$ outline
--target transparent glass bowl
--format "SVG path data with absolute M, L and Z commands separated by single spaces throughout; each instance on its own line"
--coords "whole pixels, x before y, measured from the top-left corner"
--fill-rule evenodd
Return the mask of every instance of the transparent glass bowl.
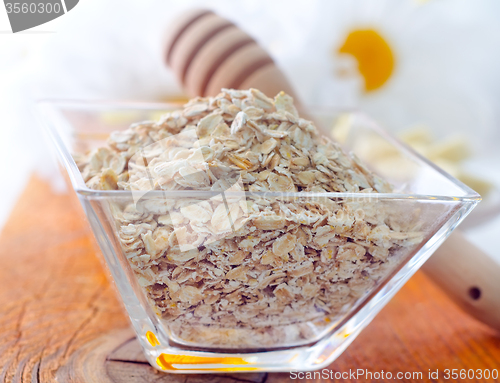
M 222 192 L 182 191 L 155 191 L 141 192 L 92 190 L 86 186 L 72 155 L 104 145 L 110 132 L 128 127 L 130 123 L 157 118 L 160 114 L 180 107 L 172 104 L 87 103 L 63 101 L 40 102 L 40 109 L 59 157 L 80 200 L 146 356 L 153 367 L 170 372 L 267 371 L 311 370 L 323 368 L 336 359 L 480 200 L 478 194 L 442 171 L 386 133 L 361 114 L 319 110 L 313 115 L 323 126 L 335 126 L 335 135 L 346 151 L 351 151 L 394 186 L 395 193 L 246 193 L 237 183 Z M 152 236 L 158 239 L 157 230 L 184 230 L 190 224 L 205 236 L 177 236 L 166 252 L 158 254 L 148 249 Z M 285 249 L 281 257 L 270 258 L 258 250 L 261 244 L 273 248 L 283 245 Z M 212 212 L 207 222 L 192 212 L 208 203 Z M 252 214 L 265 205 L 271 206 L 257 224 Z M 384 160 L 386 152 L 397 153 L 401 161 L 388 163 Z M 215 215 L 224 210 L 219 221 L 221 231 L 215 232 Z M 288 232 L 284 240 L 277 234 Z M 250 225 L 256 225 L 257 231 L 251 231 Z

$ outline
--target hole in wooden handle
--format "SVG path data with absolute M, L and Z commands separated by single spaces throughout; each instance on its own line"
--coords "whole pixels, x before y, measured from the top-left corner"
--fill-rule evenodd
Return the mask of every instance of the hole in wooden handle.
M 474 300 L 478 300 L 481 296 L 481 290 L 477 287 L 471 287 L 468 292 L 470 297 Z

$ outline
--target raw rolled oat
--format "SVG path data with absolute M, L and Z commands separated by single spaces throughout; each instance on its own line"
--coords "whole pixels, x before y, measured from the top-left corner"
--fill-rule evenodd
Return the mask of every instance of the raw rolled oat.
M 111 212 L 124 253 L 153 307 L 179 342 L 229 348 L 298 344 L 310 341 L 351 308 L 398 264 L 409 249 L 422 241 L 423 234 L 418 225 L 418 214 L 408 213 L 403 220 L 394 208 L 371 196 L 391 191 L 391 185 L 373 173 L 354 156 L 345 154 L 339 145 L 319 135 L 313 123 L 299 117 L 291 98 L 282 92 L 272 99 L 255 89 L 245 90 L 224 89 L 214 98 L 194 98 L 180 110 L 165 114 L 160 120 L 135 124 L 125 131 L 111 134 L 107 145 L 79 158 L 78 163 L 85 181 L 90 188 L 104 190 L 129 190 L 134 196 L 133 202 L 111 205 Z M 189 190 L 212 192 L 208 197 L 178 197 L 148 198 L 147 191 L 181 192 Z M 359 198 L 340 198 L 320 193 L 358 192 Z

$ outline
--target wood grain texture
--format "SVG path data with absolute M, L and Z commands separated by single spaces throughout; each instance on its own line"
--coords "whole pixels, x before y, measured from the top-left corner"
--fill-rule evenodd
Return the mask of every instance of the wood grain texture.
M 290 381 L 290 374 L 264 374 L 171 375 L 158 372 L 148 365 L 131 330 L 114 291 L 108 282 L 93 245 L 91 235 L 72 195 L 55 195 L 47 184 L 36 178 L 32 178 L 16 206 L 0 237 L 0 382 L 57 382 L 61 383 L 114 382 L 279 382 Z M 344 372 L 357 369 L 397 372 L 423 372 L 423 380 L 402 379 L 407 382 L 445 382 L 443 369 L 500 369 L 500 339 L 496 333 L 463 313 L 435 286 L 422 274 L 417 273 L 344 353 L 328 368 L 333 371 Z M 428 379 L 428 370 L 441 370 L 439 379 Z M 493 380 L 467 379 L 462 381 L 472 382 L 477 381 L 492 382 Z M 356 382 L 346 378 L 343 382 Z
M 0 237 L 0 365 L 2 369 L 0 381 L 12 382 L 53 381 L 57 370 L 80 346 L 110 330 L 128 326 L 127 320 L 108 281 L 96 254 L 87 225 L 76 208 L 76 198 L 71 195 L 54 195 L 49 186 L 34 177 L 29 183 L 26 190 L 13 210 L 11 216 Z

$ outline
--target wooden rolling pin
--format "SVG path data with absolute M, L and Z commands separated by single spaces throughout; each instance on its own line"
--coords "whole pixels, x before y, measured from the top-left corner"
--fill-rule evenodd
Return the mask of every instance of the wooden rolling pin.
M 297 100 L 291 85 L 266 51 L 259 46 L 255 40 L 230 21 L 219 16 L 208 10 L 196 9 L 181 15 L 169 29 L 166 39 L 165 57 L 167 65 L 171 67 L 184 87 L 189 96 L 215 96 L 223 88 L 247 89 L 251 87 L 256 88 L 271 96 L 283 90 Z M 436 283 L 463 309 L 477 319 L 500 331 L 500 266 L 491 258 L 466 240 L 463 235 L 455 231 L 423 267 L 428 276 Z

